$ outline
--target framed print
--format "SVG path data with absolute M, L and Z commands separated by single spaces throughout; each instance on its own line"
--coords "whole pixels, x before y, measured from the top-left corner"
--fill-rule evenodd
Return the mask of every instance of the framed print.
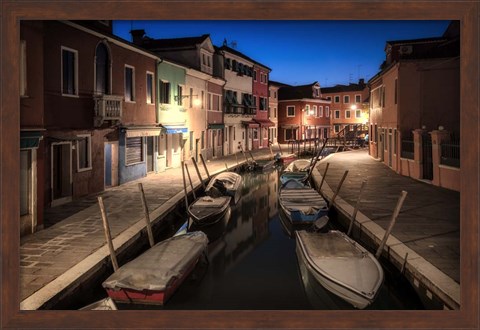
M 340 1 L 302 0 L 282 1 L 268 0 L 214 1 L 162 0 L 140 1 L 126 0 L 70 1 L 26 1 L 4 0 L 1 5 L 0 140 L 1 289 L 1 328 L 160 328 L 185 329 L 238 328 L 307 329 L 356 328 L 475 329 L 479 328 L 479 190 L 480 146 L 479 90 L 480 62 L 478 57 L 480 4 L 475 1 Z M 459 181 L 451 183 L 460 190 L 460 305 L 458 310 L 317 310 L 296 309 L 272 310 L 166 310 L 79 311 L 75 310 L 30 310 L 21 308 L 20 283 L 19 279 L 21 232 L 25 229 L 18 215 L 35 203 L 35 193 L 23 204 L 20 197 L 29 186 L 22 180 L 24 168 L 18 165 L 31 162 L 32 153 L 18 153 L 20 143 L 21 101 L 27 97 L 30 84 L 25 78 L 27 70 L 43 73 L 43 69 L 26 67 L 24 59 L 29 46 L 20 39 L 22 22 L 33 22 L 50 21 L 67 22 L 69 27 L 81 28 L 80 21 L 95 20 L 106 26 L 113 20 L 172 20 L 183 22 L 196 20 L 215 21 L 281 21 L 333 21 L 395 21 L 418 20 L 458 21 L 460 30 L 460 153 L 461 161 Z M 178 64 L 164 67 L 174 73 L 170 78 L 155 81 L 156 59 L 151 53 L 130 46 L 129 51 L 142 53 L 146 62 L 140 65 L 128 61 L 128 55 L 124 56 L 120 70 L 113 72 L 108 67 L 113 38 L 101 40 L 90 55 L 95 59 L 95 73 L 90 80 L 94 90 L 106 94 L 116 88 L 125 94 L 126 107 L 141 103 L 154 109 L 158 98 L 170 100 L 179 106 L 216 107 L 219 111 L 223 91 L 215 86 L 205 95 L 176 78 Z M 109 165 L 105 186 L 117 185 L 126 178 L 114 171 L 125 170 L 126 176 L 133 174 L 139 163 L 146 162 L 146 172 L 153 172 L 157 165 L 150 163 L 154 153 L 162 158 L 169 148 L 195 150 L 211 138 L 214 142 L 213 148 L 221 148 L 222 140 L 227 141 L 220 124 L 210 124 L 217 130 L 195 138 L 186 129 L 173 122 L 164 131 L 191 139 L 184 147 L 180 138 L 172 142 L 165 138 L 158 128 L 120 130 L 112 140 L 102 140 L 102 151 L 119 154 L 118 170 Z M 89 132 L 80 131 L 65 140 L 55 139 L 46 152 L 52 165 L 49 195 L 52 205 L 59 205 L 73 198 L 64 187 L 72 180 L 73 172 L 85 176 L 95 169 L 92 163 L 96 156 L 94 147 L 98 137 Z M 82 84 L 80 59 L 83 52 L 67 43 L 54 54 L 61 65 L 54 73 L 59 87 L 58 94 L 69 100 L 79 99 Z M 314 117 L 344 115 L 353 119 L 363 117 L 357 108 L 341 111 L 333 108 L 336 92 L 331 92 L 331 103 L 319 103 L 305 108 Z M 251 68 L 229 60 L 227 66 L 236 67 L 237 75 L 255 76 L 259 85 L 267 81 L 268 70 L 256 62 Z M 229 102 L 253 108 L 257 105 L 264 110 L 268 109 L 266 97 L 240 99 L 232 90 L 227 96 Z M 257 145 L 268 138 L 270 130 L 254 123 L 247 133 Z M 209 71 L 214 60 L 206 50 L 202 55 L 202 67 Z M 359 93 L 348 97 L 338 96 L 339 102 L 352 103 L 361 97 Z M 396 130 L 381 131 L 385 140 L 398 136 Z M 65 172 L 62 182 L 54 182 L 54 170 Z M 29 143 L 38 142 L 39 134 L 28 132 Z M 292 125 L 284 136 L 297 134 Z M 111 97 L 110 104 L 118 104 L 122 98 Z M 294 117 L 295 107 L 290 105 L 289 114 Z M 232 132 L 228 134 L 241 136 L 242 132 Z M 37 83 L 47 84 L 46 80 L 38 79 Z M 317 134 L 315 130 L 303 134 Z M 153 111 L 150 120 L 155 120 Z M 409 52 L 408 47 L 401 51 Z

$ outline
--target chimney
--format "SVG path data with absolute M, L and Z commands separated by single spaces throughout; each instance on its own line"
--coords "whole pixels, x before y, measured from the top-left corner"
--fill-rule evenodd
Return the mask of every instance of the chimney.
M 359 85 L 365 85 L 365 82 L 363 78 L 359 79 Z
M 143 42 L 143 38 L 145 35 L 145 30 L 143 29 L 140 29 L 136 30 L 131 30 L 130 33 L 132 35 L 133 43 L 137 45 L 141 45 Z

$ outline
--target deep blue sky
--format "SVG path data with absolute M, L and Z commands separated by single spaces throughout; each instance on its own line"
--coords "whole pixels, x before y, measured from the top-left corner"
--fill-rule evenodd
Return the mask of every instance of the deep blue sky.
M 228 43 L 235 42 L 237 50 L 272 69 L 270 79 L 288 84 L 297 85 L 307 84 L 317 81 L 324 87 L 353 82 L 357 82 L 360 77 L 367 81 L 379 71 L 379 67 L 385 58 L 384 47 L 387 40 L 399 40 L 442 36 L 450 21 L 114 21 L 114 34 L 131 41 L 130 29 L 144 29 L 150 38 L 170 38 L 196 36 L 209 33 L 214 45 L 221 46 L 226 37 Z

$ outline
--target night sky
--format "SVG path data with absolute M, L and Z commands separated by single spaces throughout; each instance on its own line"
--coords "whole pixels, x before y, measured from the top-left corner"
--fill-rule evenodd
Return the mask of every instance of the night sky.
M 384 48 L 386 41 L 411 39 L 442 36 L 450 21 L 283 21 L 114 21 L 114 33 L 131 42 L 130 29 L 144 29 L 150 38 L 171 38 L 199 36 L 203 34 L 209 34 L 214 45 L 221 46 L 225 38 L 229 45 L 251 58 L 271 68 L 270 80 L 296 85 L 308 84 L 317 81 L 324 87 L 358 82 L 359 77 L 367 81 L 379 71 L 379 67 L 385 58 Z

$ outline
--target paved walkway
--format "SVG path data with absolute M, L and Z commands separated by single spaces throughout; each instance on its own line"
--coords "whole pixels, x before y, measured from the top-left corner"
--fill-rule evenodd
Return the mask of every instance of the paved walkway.
M 340 198 L 349 205 L 347 213 L 353 213 L 353 207 L 356 203 L 362 182 L 366 178 L 367 182 L 358 212 L 363 215 L 364 220 L 370 220 L 385 230 L 388 226 L 402 189 L 408 193 L 392 232 L 393 236 L 400 241 L 391 245 L 405 245 L 414 252 L 410 251 L 408 260 L 415 259 L 414 253 L 425 260 L 421 266 L 425 272 L 429 268 L 427 281 L 434 281 L 433 277 L 443 278 L 447 277 L 447 281 L 433 284 L 441 286 L 449 282 L 448 287 L 439 288 L 459 296 L 459 288 L 458 284 L 460 280 L 460 193 L 435 186 L 428 183 L 397 174 L 387 166 L 369 156 L 366 150 L 358 150 L 333 154 L 316 166 L 319 172 L 323 176 L 327 162 L 330 163 L 325 178 L 331 196 L 336 189 L 345 171 L 349 171 L 339 193 Z M 452 281 L 448 281 L 448 276 Z
M 143 229 L 143 211 L 137 182 L 143 184 L 152 220 L 184 197 L 181 169 L 176 168 L 122 185 L 49 210 L 45 215 L 45 221 L 50 227 L 22 239 L 20 250 L 20 265 L 21 309 L 38 309 L 55 294 L 82 276 L 84 272 L 108 256 L 106 247 L 97 196 L 103 196 L 116 248 Z M 344 171 L 348 169 L 349 173 L 340 193 L 339 206 L 341 201 L 354 206 L 362 179 L 368 179 L 358 218 L 367 217 L 382 227 L 386 228 L 401 190 L 407 190 L 408 195 L 392 234 L 418 254 L 417 260 L 426 260 L 419 267 L 429 263 L 453 280 L 459 283 L 459 193 L 437 187 L 396 174 L 385 165 L 373 159 L 363 150 L 333 154 L 317 166 L 322 175 L 327 161 L 330 164 L 324 188 L 328 196 L 338 183 Z M 230 168 L 246 160 L 241 154 L 208 161 L 210 175 L 225 169 L 225 162 Z M 256 159 L 271 156 L 268 148 L 252 152 Z M 195 185 L 200 185 L 192 164 L 187 162 Z M 453 291 L 455 297 L 458 285 L 443 291 Z M 199 166 L 203 178 L 207 178 L 203 167 Z
M 20 289 L 21 309 L 37 309 L 58 291 L 64 289 L 74 277 L 80 276 L 82 271 L 86 271 L 87 265 L 91 266 L 91 262 L 83 262 L 106 246 L 101 215 L 96 196 L 102 196 L 108 216 L 112 238 L 118 237 L 137 225 L 143 226 L 144 213 L 140 194 L 138 190 L 138 183 L 142 182 L 152 221 L 156 219 L 152 215 L 158 214 L 161 207 L 183 199 L 183 184 L 181 168 L 174 168 L 162 173 L 155 174 L 112 188 L 100 193 L 87 196 L 61 206 L 49 209 L 45 213 L 45 222 L 48 227 L 32 235 L 22 238 L 20 249 Z M 245 162 L 245 158 L 241 153 L 236 156 L 224 157 L 207 162 L 208 172 L 212 174 L 224 170 L 226 166 L 233 167 L 240 163 Z M 254 159 L 271 157 L 270 149 L 260 149 L 252 152 Z M 186 161 L 195 187 L 201 184 L 191 161 Z M 199 167 L 203 179 L 208 178 L 201 163 Z M 75 268 L 75 273 L 71 277 L 64 274 Z M 274 147 L 272 152 L 276 153 L 279 149 Z

